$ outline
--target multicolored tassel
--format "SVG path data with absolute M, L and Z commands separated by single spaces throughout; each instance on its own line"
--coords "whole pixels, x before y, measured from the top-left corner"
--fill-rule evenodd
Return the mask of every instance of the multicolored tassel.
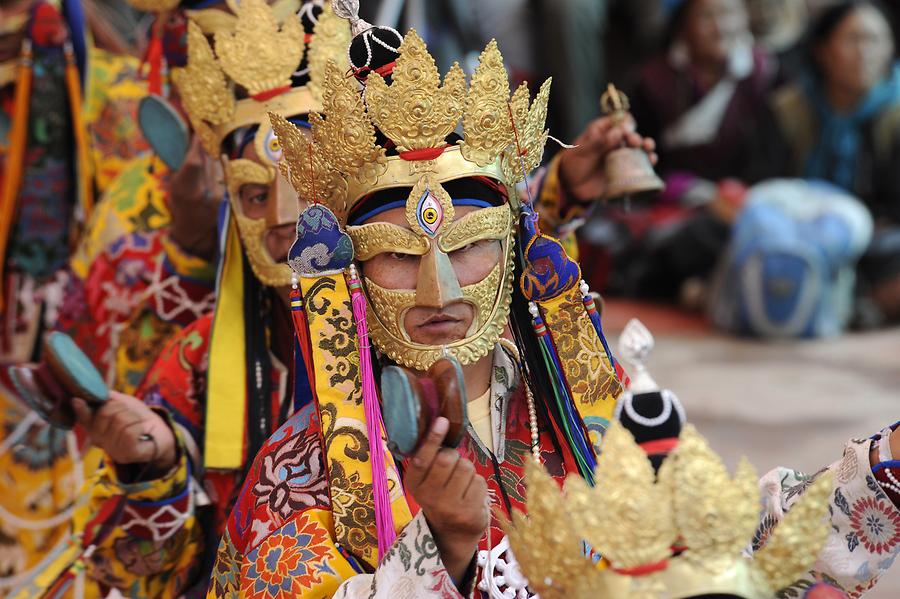
M 143 62 L 147 65 L 147 74 L 148 90 L 150 94 L 158 95 L 162 95 L 163 91 L 163 75 L 164 61 L 163 44 L 164 28 L 165 24 L 168 19 L 168 13 L 163 13 L 158 15 L 151 29 L 151 35 Z
M 585 307 L 596 332 L 601 341 L 610 363 L 616 371 L 617 376 L 621 379 L 620 371 L 610 349 L 602 329 L 601 318 L 594 299 L 586 282 L 583 279 L 580 284 L 580 290 L 582 294 Z
M 291 313 L 298 344 L 303 360 L 310 387 L 315 389 L 315 380 L 308 325 L 302 294 L 299 288 L 296 272 L 292 276 L 292 288 L 289 295 L 290 301 Z M 299 377 L 299 371 L 294 375 Z
M 580 474 L 589 484 L 593 484 L 593 471 L 596 464 L 596 459 L 589 439 L 576 410 L 566 382 L 562 373 L 562 369 L 555 346 L 540 314 L 540 310 L 536 304 L 531 302 L 529 306 L 535 333 L 539 340 L 547 372 L 551 374 L 553 381 L 553 392 L 556 402 L 556 416 L 562 426 L 563 432 L 576 460 Z
M 382 441 L 383 423 L 372 364 L 366 313 L 366 302 L 355 266 L 351 264 L 349 284 L 353 312 L 356 323 L 359 347 L 360 373 L 362 384 L 362 392 L 365 411 L 367 432 L 370 448 L 377 535 L 380 560 L 393 544 L 396 536 L 386 473 L 385 445 Z

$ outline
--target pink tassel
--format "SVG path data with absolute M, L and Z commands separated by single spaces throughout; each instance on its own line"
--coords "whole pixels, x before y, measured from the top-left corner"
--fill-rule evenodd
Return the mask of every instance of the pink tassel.
M 367 433 L 370 446 L 377 536 L 380 560 L 390 548 L 396 537 L 387 480 L 385 452 L 385 445 L 382 441 L 383 424 L 372 365 L 366 315 L 366 302 L 355 267 L 351 265 L 349 286 L 351 291 L 352 307 L 357 328 L 363 400 L 365 410 Z

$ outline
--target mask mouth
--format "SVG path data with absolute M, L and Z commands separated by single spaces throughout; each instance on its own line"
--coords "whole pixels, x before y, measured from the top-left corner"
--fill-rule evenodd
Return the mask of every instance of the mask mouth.
M 424 321 L 420 326 L 435 324 L 440 324 L 450 322 L 456 323 L 461 322 L 461 319 L 457 318 L 445 313 L 443 311 L 433 315 Z
M 431 316 L 416 326 L 419 331 L 435 333 L 452 330 L 463 322 L 463 319 L 441 311 Z
M 460 331 L 461 326 L 465 321 L 464 319 L 442 311 L 438 311 L 416 325 L 415 324 L 413 331 L 406 330 L 407 336 L 414 331 L 417 337 L 421 335 L 427 338 L 431 338 L 431 343 L 436 343 L 441 345 L 458 341 L 466 337 L 469 331 Z

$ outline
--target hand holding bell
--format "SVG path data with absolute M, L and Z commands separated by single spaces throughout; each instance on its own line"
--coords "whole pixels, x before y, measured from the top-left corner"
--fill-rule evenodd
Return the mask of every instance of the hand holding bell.
M 625 196 L 650 191 L 658 191 L 664 188 L 664 184 L 654 171 L 647 153 L 643 149 L 626 146 L 623 141 L 623 146 L 609 153 L 606 158 L 605 167 L 607 186 L 606 197 L 611 198 Z M 617 125 L 624 121 L 630 107 L 627 96 L 619 91 L 613 84 L 609 84 L 608 88 L 601 98 L 600 102 L 603 113 L 611 116 Z
M 390 450 L 402 458 L 412 455 L 421 444 L 436 418 L 443 415 L 449 422 L 449 428 L 443 445 L 455 448 L 461 442 L 467 423 L 467 395 L 461 366 L 455 358 L 445 357 L 435 362 L 423 376 L 405 368 L 397 366 L 386 367 L 382 374 L 381 383 L 384 424 Z

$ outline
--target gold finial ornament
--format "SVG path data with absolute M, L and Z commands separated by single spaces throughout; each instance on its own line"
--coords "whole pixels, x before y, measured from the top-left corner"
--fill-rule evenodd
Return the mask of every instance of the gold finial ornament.
M 606 159 L 605 169 L 607 184 L 607 198 L 613 198 L 651 191 L 658 191 L 664 188 L 664 183 L 655 172 L 646 153 L 641 148 L 628 147 L 623 141 L 623 146 L 609 153 Z M 630 107 L 627 96 L 610 83 L 605 93 L 601 96 L 600 104 L 603 114 L 610 115 L 616 124 L 623 122 Z
M 828 512 L 832 480 L 830 473 L 820 476 L 797 501 L 766 543 L 751 559 L 743 556 L 758 523 L 759 492 L 753 468 L 743 461 L 733 479 L 727 474 L 721 460 L 690 424 L 683 429 L 677 449 L 665 461 L 655 482 L 649 459 L 622 425 L 615 422 L 607 433 L 596 470 L 596 487 L 590 488 L 580 479 L 567 480 L 563 494 L 540 466 L 526 464 L 528 517 L 514 510 L 511 521 L 500 520 L 523 573 L 544 599 L 613 597 L 617 599 L 682 598 L 707 595 L 732 595 L 753 599 L 769 599 L 807 572 L 826 543 L 829 529 Z M 574 558 L 583 540 L 609 561 L 610 567 L 601 570 L 587 557 Z M 672 546 L 687 547 L 673 558 Z

